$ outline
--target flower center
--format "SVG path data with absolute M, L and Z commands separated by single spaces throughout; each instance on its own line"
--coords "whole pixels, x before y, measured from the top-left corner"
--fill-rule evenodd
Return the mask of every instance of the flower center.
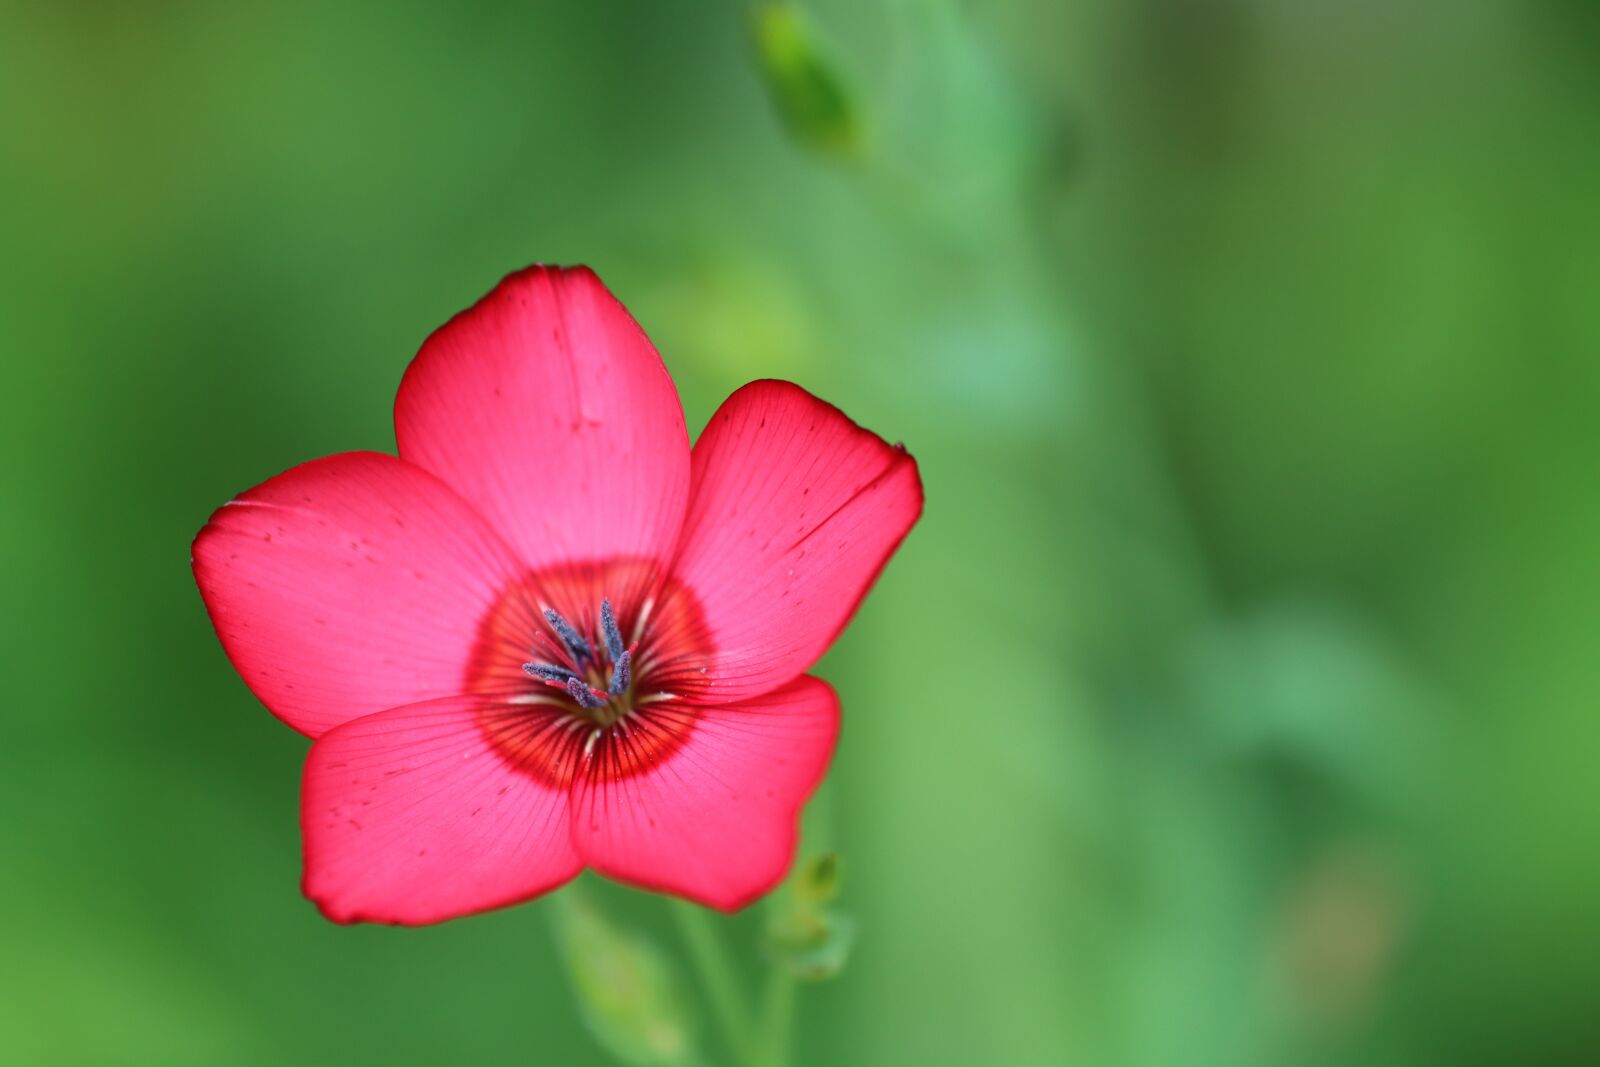
M 565 663 L 527 662 L 521 666 L 527 674 L 566 694 L 576 705 L 577 713 L 602 728 L 609 727 L 632 713 L 634 700 L 632 662 L 638 643 L 637 638 L 631 648 L 625 645 L 610 598 L 602 598 L 599 615 L 601 642 L 592 643 L 554 608 L 544 608 L 543 615 L 565 652 Z M 663 693 L 641 698 L 647 700 L 669 699 L 671 695 Z M 597 653 L 596 647 L 603 647 L 604 656 Z M 641 617 L 641 631 L 647 618 Z
M 490 742 L 519 769 L 551 785 L 566 786 L 579 772 L 594 781 L 638 774 L 674 752 L 694 728 L 695 712 L 672 692 L 673 680 L 701 670 L 709 654 L 698 605 L 683 587 L 661 576 L 654 563 L 637 559 L 575 564 L 533 572 L 509 586 L 485 616 L 466 681 L 467 691 L 485 697 L 478 721 Z

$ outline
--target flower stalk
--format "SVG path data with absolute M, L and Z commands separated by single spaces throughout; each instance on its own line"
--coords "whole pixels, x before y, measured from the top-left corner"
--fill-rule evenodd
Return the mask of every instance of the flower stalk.
M 759 1054 L 749 1010 L 718 931 L 712 925 L 710 912 L 698 905 L 672 897 L 669 904 L 705 993 L 707 1001 L 728 1049 L 740 1063 L 757 1067 Z
M 765 989 L 760 1029 L 760 1044 L 756 1051 L 755 1067 L 788 1067 L 791 1059 L 794 1021 L 798 989 L 795 977 L 783 966 L 775 964 L 769 972 Z

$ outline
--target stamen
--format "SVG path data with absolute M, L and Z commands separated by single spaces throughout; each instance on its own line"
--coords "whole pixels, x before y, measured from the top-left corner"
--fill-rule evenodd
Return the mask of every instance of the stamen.
M 529 706 L 534 705 L 561 708 L 569 708 L 569 704 L 553 695 L 545 695 L 541 693 L 521 693 L 505 697 L 505 703 L 512 705 Z
M 608 598 L 603 598 L 601 608 L 601 625 L 609 657 L 613 663 L 619 663 L 624 653 L 624 643 L 617 623 L 612 605 Z
M 646 599 L 641 607 L 637 618 L 631 644 L 637 646 L 641 640 L 649 618 L 655 605 L 655 601 L 652 597 Z
M 632 683 L 631 660 L 631 651 L 623 650 L 615 659 L 615 664 L 608 688 L 609 695 L 619 696 L 627 692 Z
M 574 672 L 566 668 L 554 665 L 537 662 L 530 662 L 522 665 L 522 669 L 527 673 L 532 676 L 548 682 L 564 685 L 567 680 L 578 677 Z
M 593 658 L 592 651 L 588 643 L 568 621 L 552 608 L 545 608 L 544 613 L 545 618 L 562 642 L 575 665 L 581 667 L 584 662 Z
M 605 702 L 577 677 L 567 678 L 564 684 L 569 694 L 585 709 L 594 709 L 602 707 Z

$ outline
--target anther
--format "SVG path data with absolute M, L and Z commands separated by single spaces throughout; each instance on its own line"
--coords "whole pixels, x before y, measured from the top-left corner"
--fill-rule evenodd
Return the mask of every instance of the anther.
M 530 662 L 522 664 L 522 669 L 531 676 L 546 681 L 562 685 L 569 679 L 578 677 L 574 672 L 566 668 L 555 665 L 536 662 Z
M 613 696 L 623 695 L 631 685 L 631 651 L 623 650 L 615 658 L 615 664 L 609 684 L 608 689 L 609 694 Z
M 562 642 L 575 665 L 581 668 L 585 660 L 593 659 L 589 644 L 568 621 L 553 609 L 547 607 L 544 611 L 545 618 Z
M 601 606 L 601 624 L 609 658 L 614 664 L 620 661 L 624 653 L 624 643 L 616 619 L 612 605 L 608 598 L 603 598 Z
M 572 677 L 565 680 L 564 685 L 568 693 L 585 709 L 594 709 L 602 707 L 605 702 L 577 677 Z

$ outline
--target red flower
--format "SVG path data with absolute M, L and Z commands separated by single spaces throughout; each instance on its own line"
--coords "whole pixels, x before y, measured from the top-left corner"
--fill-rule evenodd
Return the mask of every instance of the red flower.
M 225 651 L 248 685 L 275 715 L 315 740 L 304 768 L 304 891 L 334 921 L 432 922 L 525 900 L 567 882 L 586 865 L 616 879 L 734 911 L 776 885 L 793 859 L 798 811 L 824 775 L 837 736 L 839 704 L 829 685 L 803 673 L 835 638 L 922 510 L 916 462 L 792 383 L 757 380 L 728 397 L 691 451 L 675 387 L 647 336 L 590 270 L 534 267 L 516 274 L 428 338 L 402 380 L 394 411 L 399 454 L 345 453 L 299 465 L 223 505 L 195 539 L 195 577 Z

